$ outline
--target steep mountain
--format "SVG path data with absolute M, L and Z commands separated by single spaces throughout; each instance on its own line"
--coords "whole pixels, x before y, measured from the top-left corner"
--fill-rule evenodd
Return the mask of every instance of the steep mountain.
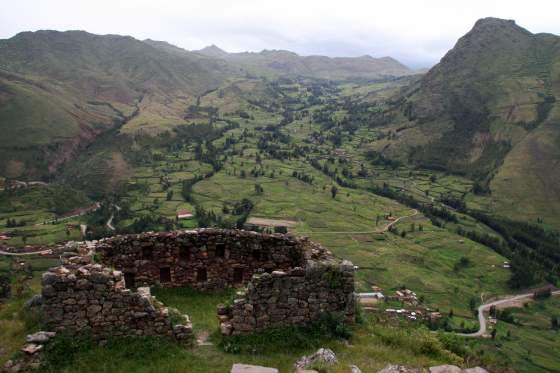
M 0 40 L 0 130 L 3 134 L 0 144 L 0 174 L 10 177 L 39 177 L 55 171 L 59 165 L 70 159 L 78 149 L 93 141 L 99 133 L 134 119 L 136 128 L 148 122 L 164 126 L 180 122 L 190 98 L 217 87 L 232 73 L 224 62 L 184 51 L 180 53 L 169 46 L 167 50 L 126 36 L 109 35 L 99 36 L 80 31 L 59 32 L 55 31 L 22 32 L 10 39 Z
M 264 50 L 258 53 L 249 52 L 237 53 L 228 53 L 213 45 L 194 52 L 210 57 L 225 60 L 243 67 L 254 74 L 269 74 L 275 76 L 299 76 L 326 79 L 341 80 L 359 78 L 373 79 L 390 76 L 401 76 L 413 74 L 413 71 L 396 60 L 390 57 L 374 58 L 370 56 L 352 57 L 338 57 L 332 58 L 324 56 L 301 56 L 292 52 L 281 50 Z
M 394 119 L 390 135 L 379 147 L 386 155 L 407 160 L 420 165 L 468 174 L 487 184 L 492 192 L 492 204 L 501 213 L 523 219 L 547 218 L 557 220 L 560 213 L 560 106 L 557 101 L 560 96 L 560 37 L 548 34 L 534 34 L 516 25 L 514 21 L 491 18 L 478 20 L 472 30 L 460 39 L 452 50 L 418 82 L 394 99 L 390 113 Z

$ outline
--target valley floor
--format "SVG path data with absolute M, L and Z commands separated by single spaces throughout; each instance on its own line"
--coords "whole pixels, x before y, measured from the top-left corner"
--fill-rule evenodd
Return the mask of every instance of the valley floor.
M 137 135 L 127 151 L 117 140 L 91 148 L 73 162 L 84 171 L 76 179 L 70 169 L 63 185 L 38 185 L 0 192 L 0 222 L 7 246 L 43 245 L 81 239 L 81 226 L 87 226 L 87 238 L 93 239 L 109 235 L 156 230 L 188 229 L 203 226 L 241 227 L 250 218 L 291 222 L 286 228 L 292 234 L 305 235 L 357 266 L 357 291 L 370 292 L 374 286 L 390 297 L 403 287 L 416 292 L 421 306 L 443 314 L 438 335 L 415 323 L 387 320 L 384 309 L 406 307 L 405 302 L 391 301 L 372 314 L 366 314 L 364 323 L 354 326 L 350 343 L 318 340 L 316 346 L 285 351 L 273 347 L 266 353 L 226 353 L 219 345 L 213 317 L 215 305 L 229 294 L 195 294 L 186 289 L 173 291 L 155 290 L 157 298 L 192 315 L 196 332 L 207 335 L 213 344 L 186 348 L 152 340 L 129 340 L 130 349 L 117 342 L 104 347 L 85 345 L 60 347 L 73 352 L 53 366 L 53 371 L 63 368 L 79 371 L 224 371 L 236 362 L 261 364 L 289 371 L 295 359 L 319 346 L 331 346 L 342 360 L 337 372 L 346 372 L 350 363 L 358 365 L 365 372 L 378 370 L 389 362 L 425 367 L 445 362 L 483 363 L 490 366 L 507 365 L 508 358 L 519 363 L 523 370 L 535 368 L 558 372 L 560 357 L 554 347 L 538 354 L 536 350 L 558 340 L 558 331 L 546 329 L 543 321 L 534 329 L 527 313 L 519 313 L 520 324 L 498 323 L 497 340 L 458 339 L 442 330 L 456 331 L 477 330 L 477 319 L 473 312 L 481 302 L 511 293 L 512 266 L 500 232 L 470 212 L 493 213 L 494 196 L 474 193 L 474 182 L 467 178 L 438 171 L 414 168 L 382 158 L 375 151 L 388 134 L 375 123 L 381 110 L 374 105 L 348 105 L 347 100 L 367 100 L 367 93 L 380 88 L 378 83 L 364 87 L 365 97 L 354 97 L 359 90 L 307 82 L 260 83 L 266 90 L 258 100 L 250 96 L 255 82 L 242 80 L 234 83 L 240 91 L 216 90 L 201 97 L 194 117 L 186 124 L 154 137 Z M 38 274 L 52 260 L 30 257 L 34 276 L 15 298 L 0 306 L 1 340 L 10 341 L 0 354 L 0 363 L 14 354 L 28 327 L 20 313 L 24 298 L 38 291 Z M 557 311 L 555 299 L 529 306 L 537 319 L 551 317 Z M 85 215 L 61 219 L 71 211 L 93 205 L 92 196 L 97 196 L 101 206 Z M 8 273 L 9 258 L 0 257 L 0 271 Z M 179 219 L 176 214 L 184 209 L 193 214 L 194 219 Z M 123 173 L 122 181 L 110 166 L 120 158 L 118 174 Z M 100 194 L 104 187 L 115 184 L 110 193 Z M 220 108 L 217 115 L 207 114 L 212 107 Z M 78 185 L 91 192 L 87 198 Z M 330 119 L 320 117 L 326 111 Z

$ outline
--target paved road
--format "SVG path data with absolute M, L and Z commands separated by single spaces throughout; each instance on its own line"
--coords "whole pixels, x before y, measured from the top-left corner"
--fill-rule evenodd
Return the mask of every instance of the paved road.
M 530 293 L 513 296 L 483 304 L 478 307 L 478 318 L 480 326 L 479 330 L 474 333 L 457 333 L 457 335 L 467 337 L 481 337 L 485 335 L 487 331 L 487 327 L 486 323 L 485 312 L 489 312 L 490 308 L 493 306 L 503 306 L 508 304 L 506 303 L 511 303 L 512 305 L 519 301 L 528 300 L 532 298 L 534 293 Z M 560 295 L 560 290 L 558 291 L 553 291 L 552 294 L 554 297 Z

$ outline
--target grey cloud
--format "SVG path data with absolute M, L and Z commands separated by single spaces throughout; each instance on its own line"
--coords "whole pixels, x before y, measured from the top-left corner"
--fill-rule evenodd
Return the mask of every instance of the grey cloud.
M 529 3 L 506 0 L 471 0 L 467 2 L 452 2 L 445 0 L 408 1 L 404 0 L 381 1 L 363 0 L 285 0 L 279 1 L 257 0 L 168 0 L 160 2 L 149 0 L 20 0 L 4 2 L 0 14 L 0 38 L 8 38 L 21 31 L 44 29 L 79 29 L 101 34 L 126 34 L 141 39 L 148 38 L 167 41 L 187 49 L 198 49 L 210 44 L 215 44 L 229 51 L 259 51 L 263 49 L 287 49 L 303 55 L 320 54 L 332 56 L 348 56 L 371 55 L 375 57 L 391 56 L 411 67 L 426 67 L 437 63 L 458 38 L 469 30 L 478 18 L 490 16 L 512 19 L 533 32 L 560 33 L 560 25 L 556 18 L 560 11 L 560 2 L 534 0 Z

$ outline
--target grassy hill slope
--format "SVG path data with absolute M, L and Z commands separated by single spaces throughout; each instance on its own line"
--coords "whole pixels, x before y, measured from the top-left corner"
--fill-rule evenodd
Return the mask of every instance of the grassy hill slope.
M 111 35 L 99 36 L 80 31 L 58 32 L 54 31 L 23 32 L 10 39 L 0 41 L 0 130 L 4 135 L 0 144 L 0 155 L 3 160 L 0 173 L 10 177 L 40 177 L 55 171 L 59 165 L 67 161 L 82 147 L 92 142 L 99 133 L 130 120 L 133 115 L 148 118 L 137 124 L 136 129 L 149 121 L 169 125 L 176 124 L 182 117 L 186 108 L 185 100 L 217 87 L 232 73 L 224 63 L 186 52 L 180 55 L 162 50 L 130 37 Z M 137 105 L 145 97 L 142 108 Z
M 558 164 L 560 137 L 559 115 L 557 99 L 560 95 L 560 37 L 547 34 L 533 34 L 511 21 L 489 18 L 479 20 L 471 31 L 459 40 L 452 50 L 418 82 L 407 89 L 391 103 L 394 120 L 389 129 L 393 134 L 378 147 L 387 155 L 427 167 L 466 174 L 489 184 L 496 208 L 502 214 L 525 220 L 541 218 L 553 225 L 560 226 L 559 212 L 560 204 L 560 169 Z

